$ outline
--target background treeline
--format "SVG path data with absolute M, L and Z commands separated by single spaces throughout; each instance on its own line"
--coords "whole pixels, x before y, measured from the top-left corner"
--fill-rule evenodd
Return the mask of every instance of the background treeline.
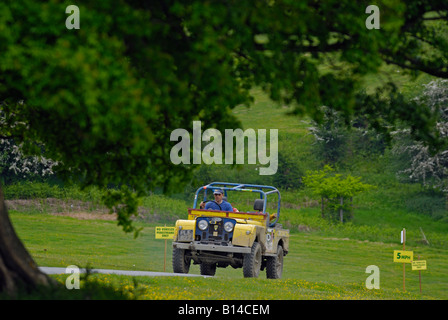
M 237 107 L 234 112 L 241 120 L 244 128 L 279 128 L 278 170 L 275 175 L 267 176 L 259 175 L 258 165 L 200 165 L 186 186 L 178 189 L 177 193 L 170 195 L 171 199 L 176 199 L 191 202 L 193 194 L 199 186 L 215 181 L 241 182 L 276 186 L 286 194 L 283 200 L 285 207 L 319 206 L 320 198 L 313 196 L 312 192 L 304 184 L 303 179 L 310 171 L 322 169 L 324 165 L 329 165 L 339 174 L 349 173 L 376 188 L 360 195 L 350 202 L 350 206 L 360 206 L 381 207 L 383 203 L 395 204 L 406 210 L 423 214 L 442 221 L 447 220 L 446 199 L 447 191 L 448 149 L 433 153 L 423 144 L 411 138 L 409 128 L 394 123 L 394 129 L 389 132 L 381 132 L 372 127 L 368 120 L 362 116 L 357 116 L 347 123 L 340 114 L 329 107 L 322 106 L 324 118 L 319 122 L 287 116 L 288 106 L 275 106 L 262 94 L 254 90 L 256 101 L 250 108 L 243 106 Z M 95 203 L 95 208 L 101 201 L 101 191 L 81 190 L 74 185 L 65 187 L 54 172 L 57 163 L 45 158 L 45 148 L 41 145 L 42 157 L 26 157 L 14 141 L 3 139 L 0 143 L 0 168 L 1 182 L 5 187 L 6 199 L 52 198 L 85 200 Z M 445 137 L 448 133 L 448 80 L 430 81 L 425 77 L 426 82 L 421 81 L 408 88 L 408 99 L 418 99 L 425 102 L 428 107 L 438 115 L 437 126 L 441 136 Z M 264 114 L 265 120 L 253 119 Z M 153 193 L 160 195 L 160 190 Z

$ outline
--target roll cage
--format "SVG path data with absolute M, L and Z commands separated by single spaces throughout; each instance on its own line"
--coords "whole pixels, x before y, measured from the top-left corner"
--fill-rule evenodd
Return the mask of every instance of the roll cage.
M 277 194 L 278 198 L 277 207 L 277 212 L 275 220 L 269 224 L 269 227 L 274 227 L 278 220 L 280 216 L 281 196 L 279 191 L 275 187 L 264 185 L 246 184 L 223 182 L 213 182 L 209 184 L 201 187 L 197 189 L 194 199 L 193 209 L 196 209 L 200 191 L 204 191 L 203 202 L 207 201 L 207 192 L 209 189 L 213 190 L 218 188 L 224 191 L 224 196 L 227 197 L 227 191 L 252 192 L 259 193 L 260 197 L 263 201 L 262 213 L 266 215 L 267 200 L 267 196 L 271 194 Z

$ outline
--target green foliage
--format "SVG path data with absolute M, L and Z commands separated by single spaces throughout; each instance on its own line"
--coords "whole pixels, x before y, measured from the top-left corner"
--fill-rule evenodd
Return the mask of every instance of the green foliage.
M 277 172 L 274 177 L 273 182 L 276 187 L 287 190 L 290 189 L 296 189 L 302 187 L 302 181 L 301 177 L 303 173 L 301 169 L 297 160 L 293 158 L 282 152 L 278 153 L 278 168 Z
M 5 199 L 9 200 L 14 199 L 28 199 L 59 198 L 63 198 L 67 191 L 61 188 L 56 185 L 51 185 L 47 183 L 27 182 L 20 182 L 18 183 L 12 184 L 4 187 L 3 191 L 4 193 Z
M 97 187 L 93 186 L 82 189 L 77 185 L 67 185 L 63 186 L 46 182 L 22 181 L 16 183 L 4 186 L 3 189 L 4 195 L 6 200 L 25 199 L 39 199 L 54 198 L 64 200 L 79 200 L 85 202 L 91 202 L 100 203 L 102 198 L 104 197 L 104 192 Z
M 130 201 L 122 204 L 128 211 L 135 208 L 135 198 L 128 193 L 131 189 L 139 197 L 158 186 L 166 190 L 177 189 L 190 178 L 194 166 L 176 166 L 171 163 L 169 153 L 171 147 L 170 134 L 175 128 L 190 128 L 192 120 L 201 120 L 208 128 L 229 129 L 238 127 L 239 123 L 231 111 L 236 105 L 251 103 L 250 87 L 260 86 L 273 100 L 292 105 L 292 113 L 309 115 L 318 121 L 323 116 L 317 107 L 324 105 L 330 106 L 348 118 L 353 114 L 368 114 L 374 123 L 378 112 L 388 114 L 391 121 L 405 120 L 412 124 L 415 135 L 437 145 L 438 137 L 432 135 L 432 118 L 425 109 L 415 103 L 407 103 L 395 86 L 381 87 L 372 94 L 359 95 L 363 76 L 377 72 L 384 61 L 413 70 L 419 70 L 441 77 L 448 77 L 446 39 L 439 35 L 447 29 L 445 19 L 437 19 L 437 28 L 422 17 L 431 12 L 446 15 L 446 8 L 438 1 L 381 1 L 377 3 L 381 10 L 381 30 L 368 30 L 365 26 L 365 10 L 370 1 L 326 1 L 318 5 L 305 1 L 192 1 L 152 2 L 136 1 L 80 1 L 81 29 L 68 30 L 65 26 L 66 1 L 7 0 L 0 3 L 0 99 L 6 122 L 0 129 L 0 136 L 13 137 L 31 154 L 39 154 L 35 142 L 45 144 L 48 158 L 58 161 L 59 176 L 102 188 L 125 185 L 131 188 L 108 193 L 110 205 L 117 206 L 119 201 Z M 133 229 L 123 222 L 123 227 L 129 231 Z M 125 212 L 123 220 L 131 213 Z
M 371 128 L 368 121 L 361 115 L 354 117 L 350 122 L 345 121 L 340 113 L 331 108 L 326 107 L 322 107 L 324 115 L 322 122 L 318 123 L 314 121 L 309 129 L 315 139 L 313 146 L 315 151 L 318 155 L 325 163 L 332 164 L 343 163 L 349 161 L 354 157 L 361 158 L 377 155 L 382 155 L 387 147 L 387 142 L 386 135 Z
M 43 181 L 53 177 L 52 167 L 56 164 L 49 160 L 44 158 L 45 152 L 43 147 L 41 147 L 41 154 L 39 157 L 35 156 L 29 157 L 24 156 L 21 151 L 19 146 L 15 144 L 13 140 L 4 139 L 0 139 L 0 183 L 5 184 L 25 180 Z M 3 123 L 3 119 L 1 109 L 1 101 L 0 103 L 0 127 Z
M 446 208 L 446 200 L 444 196 L 440 194 L 427 192 L 423 192 L 407 199 L 406 200 L 405 208 L 410 211 L 429 216 L 436 220 L 438 220 L 441 222 L 448 222 L 448 216 Z
M 105 193 L 103 198 L 104 202 L 107 207 L 111 208 L 111 213 L 113 212 L 117 214 L 118 225 L 122 227 L 124 232 L 129 232 L 134 231 L 134 237 L 137 237 L 141 229 L 136 228 L 132 225 L 131 216 L 137 216 L 138 212 L 137 211 L 139 204 L 141 200 L 128 186 L 122 186 L 120 190 L 112 189 L 108 189 Z
M 321 197 L 329 198 L 342 197 L 346 198 L 354 196 L 373 187 L 373 186 L 360 182 L 361 178 L 348 175 L 344 178 L 342 174 L 335 174 L 333 168 L 326 164 L 323 169 L 324 170 L 308 171 L 306 176 L 303 177 L 303 181 L 306 186 L 312 189 L 313 193 Z
M 324 161 L 326 163 L 336 163 L 343 159 L 348 150 L 346 148 L 349 138 L 347 130 L 347 125 L 334 109 L 323 107 L 324 116 L 322 121 L 319 123 L 314 122 L 314 125 L 309 129 L 315 138 L 315 149 L 319 155 Z
M 336 174 L 331 166 L 327 165 L 322 170 L 308 171 L 306 176 L 303 177 L 304 184 L 312 190 L 313 194 L 320 197 L 324 202 L 324 198 L 327 201 L 326 206 L 329 210 L 330 217 L 334 217 L 338 215 L 341 222 L 343 222 L 343 211 L 350 210 L 351 206 L 349 202 L 353 197 L 361 193 L 374 187 L 374 186 L 360 182 L 361 178 L 348 175 L 344 178 L 342 174 Z M 324 207 L 324 203 L 322 203 L 322 207 Z M 321 215 L 325 215 L 323 211 Z

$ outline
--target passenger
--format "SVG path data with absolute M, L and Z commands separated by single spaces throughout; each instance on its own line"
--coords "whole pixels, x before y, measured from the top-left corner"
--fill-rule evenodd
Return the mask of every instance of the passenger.
M 210 201 L 206 203 L 202 202 L 200 203 L 200 207 L 201 209 L 212 210 L 229 211 L 233 211 L 233 209 L 230 203 L 224 200 L 223 199 L 223 191 L 220 189 L 215 189 L 213 193 L 214 195 L 214 201 Z

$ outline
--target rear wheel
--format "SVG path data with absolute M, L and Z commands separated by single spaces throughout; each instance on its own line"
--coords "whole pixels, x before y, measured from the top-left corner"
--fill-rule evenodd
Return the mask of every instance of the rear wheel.
M 216 272 L 216 267 L 217 267 L 216 263 L 201 263 L 200 266 L 200 271 L 201 275 L 205 275 L 214 276 Z
M 191 259 L 186 256 L 186 250 L 182 249 L 175 248 L 173 251 L 172 264 L 174 273 L 188 273 L 190 267 Z
M 250 253 L 244 255 L 243 266 L 243 273 L 244 277 L 251 277 L 258 278 L 261 267 L 262 261 L 262 250 L 260 245 L 258 242 L 254 242 Z
M 282 246 L 279 245 L 277 249 L 277 255 L 274 257 L 270 257 L 272 256 L 267 257 L 266 266 L 266 274 L 268 279 L 277 279 L 281 278 L 283 269 L 283 260 L 284 252 Z

